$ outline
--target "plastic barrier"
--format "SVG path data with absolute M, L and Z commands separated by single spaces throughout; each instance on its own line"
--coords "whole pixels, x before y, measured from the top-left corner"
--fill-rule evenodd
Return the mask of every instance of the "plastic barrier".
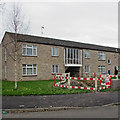
M 54 77 L 54 86 L 59 87 L 61 87 L 71 89 L 84 89 L 91 90 L 95 90 L 95 91 L 104 89 L 109 88 L 110 88 L 111 84 L 111 81 L 113 76 L 107 76 L 108 78 L 106 79 L 110 80 L 106 82 L 105 81 L 106 78 L 105 78 L 101 77 L 101 74 L 100 77 L 101 78 L 94 77 L 96 78 L 88 78 L 74 77 L 70 77 L 70 73 L 63 73 L 61 74 L 56 74 Z M 76 86 L 72 86 L 70 85 L 71 81 L 76 81 L 77 80 L 90 80 L 95 81 L 95 87 L 90 87 Z M 99 82 L 101 86 L 102 87 L 97 87 L 97 82 Z M 56 83 L 56 80 L 60 80 L 60 82 Z M 66 82 L 67 85 L 65 85 Z

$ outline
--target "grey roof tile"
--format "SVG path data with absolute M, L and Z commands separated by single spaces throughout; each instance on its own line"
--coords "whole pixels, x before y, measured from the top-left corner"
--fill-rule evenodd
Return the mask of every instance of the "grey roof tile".
M 111 47 L 98 45 L 92 44 L 83 43 L 79 42 L 64 40 L 57 39 L 53 38 L 43 37 L 36 36 L 23 34 L 17 34 L 17 36 L 18 42 L 22 42 L 35 43 L 41 44 L 52 45 L 60 46 L 69 47 L 83 49 L 88 49 L 101 51 L 116 52 L 120 52 L 120 49 L 118 48 Z M 6 33 L 8 34 L 12 37 L 14 37 L 15 33 L 7 32 Z

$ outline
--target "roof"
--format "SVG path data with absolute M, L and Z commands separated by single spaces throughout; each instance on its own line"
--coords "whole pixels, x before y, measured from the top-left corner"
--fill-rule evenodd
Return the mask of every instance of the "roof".
M 92 44 L 83 43 L 79 42 L 64 40 L 57 39 L 53 38 L 43 37 L 36 36 L 23 34 L 17 34 L 18 40 L 18 42 L 22 42 L 35 43 L 40 44 L 53 45 L 58 46 L 69 47 L 74 48 L 85 49 L 96 50 L 100 51 L 115 52 L 120 52 L 120 49 L 118 48 L 111 47 L 98 45 Z M 10 35 L 8 36 L 14 37 L 15 33 L 7 32 L 5 33 Z

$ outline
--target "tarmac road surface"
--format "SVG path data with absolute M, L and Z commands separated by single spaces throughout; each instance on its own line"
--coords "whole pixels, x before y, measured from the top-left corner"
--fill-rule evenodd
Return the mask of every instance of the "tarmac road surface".
M 3 96 L 2 99 L 2 109 L 17 109 L 30 108 L 34 108 L 36 105 L 39 108 L 59 107 L 86 107 L 99 106 L 114 103 L 120 102 L 120 99 L 118 99 L 118 91 L 114 92 L 107 92 L 89 93 L 78 94 L 62 95 L 49 95 L 31 96 Z
M 84 108 L 77 110 L 66 110 L 58 111 L 42 112 L 33 112 L 17 113 L 11 113 L 3 114 L 3 118 L 118 118 L 118 105 L 112 105 L 110 106 L 106 106 L 102 107 L 104 106 L 100 107 L 102 106 L 96 107 Z

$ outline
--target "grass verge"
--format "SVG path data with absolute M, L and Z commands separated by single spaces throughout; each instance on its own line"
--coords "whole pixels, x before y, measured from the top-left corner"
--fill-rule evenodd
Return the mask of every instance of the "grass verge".
M 73 89 L 69 90 L 65 88 L 54 87 L 53 84 L 54 86 L 54 81 L 52 80 L 41 80 L 39 81 L 19 81 L 18 84 L 18 88 L 16 91 L 14 88 L 14 81 L 2 81 L 2 95 L 5 96 L 20 96 L 35 95 L 48 95 L 63 94 L 78 94 L 82 93 L 95 92 L 91 90 L 87 90 Z M 110 89 L 110 91 L 114 91 L 112 90 Z M 101 90 L 104 91 L 106 90 Z

